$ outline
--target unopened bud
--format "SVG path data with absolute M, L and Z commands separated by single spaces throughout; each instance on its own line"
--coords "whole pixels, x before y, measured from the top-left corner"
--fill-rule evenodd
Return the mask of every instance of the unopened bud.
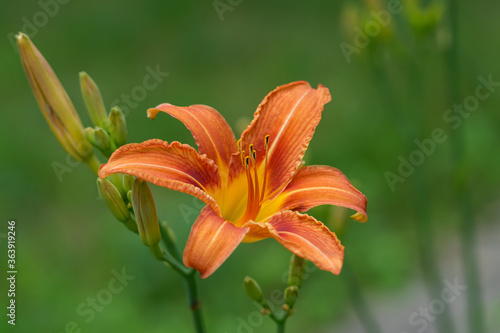
M 89 114 L 91 119 L 95 126 L 100 127 L 106 130 L 109 130 L 107 114 L 100 91 L 96 84 L 88 74 L 84 72 L 80 72 L 80 85 L 83 98 Z
M 113 141 L 118 148 L 126 143 L 127 134 L 127 130 L 125 117 L 123 113 L 119 107 L 113 107 L 109 115 L 109 120 L 110 134 Z
M 98 192 L 100 196 L 116 218 L 123 223 L 127 223 L 130 219 L 130 214 L 124 201 L 119 191 L 109 180 L 105 179 L 97 179 Z
M 52 131 L 65 150 L 75 159 L 89 164 L 96 172 L 99 165 L 99 163 L 95 158 L 92 148 L 86 139 L 81 121 L 76 111 L 74 106 L 58 78 L 49 64 L 27 35 L 20 33 L 16 36 L 23 67 L 35 97 L 42 112 Z
M 125 174 L 123 174 L 122 184 L 124 192 L 127 193 L 131 190 L 132 190 L 135 179 L 135 177 L 131 175 Z
M 103 128 L 97 127 L 96 127 L 94 131 L 94 143 L 96 147 L 97 148 L 106 156 L 110 156 L 111 154 L 114 150 L 110 138 L 108 134 Z
M 300 288 L 302 284 L 305 272 L 307 262 L 306 261 L 306 260 L 294 254 L 293 254 L 290 261 L 288 285 L 291 286 L 295 286 L 298 288 Z
M 95 129 L 90 127 L 86 127 L 84 130 L 85 135 L 88 141 L 95 147 L 96 145 L 95 139 L 94 135 Z
M 123 185 L 123 178 L 124 174 L 119 173 L 115 173 L 106 177 L 109 181 L 113 183 L 113 184 L 118 190 L 122 196 L 123 199 L 125 200 L 127 197 L 127 191 L 124 190 Z
M 157 245 L 161 239 L 161 235 L 155 206 L 151 192 L 145 180 L 137 178 L 134 183 L 131 196 L 131 200 L 135 216 L 140 237 L 143 243 L 151 248 Z
M 246 293 L 254 300 L 261 304 L 264 302 L 263 294 L 261 289 L 258 283 L 252 278 L 248 276 L 244 278 L 244 285 Z
M 298 296 L 299 290 L 300 289 L 296 286 L 290 286 L 286 288 L 284 294 L 286 306 L 287 304 L 290 310 L 294 305 Z

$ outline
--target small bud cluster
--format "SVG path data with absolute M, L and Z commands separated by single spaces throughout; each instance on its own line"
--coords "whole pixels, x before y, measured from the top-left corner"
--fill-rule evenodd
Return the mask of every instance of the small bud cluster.
M 96 157 L 91 146 L 96 147 L 107 159 L 118 148 L 126 143 L 127 131 L 125 116 L 119 107 L 114 107 L 107 113 L 99 88 L 92 78 L 85 72 L 80 72 L 80 85 L 83 98 L 94 127 L 84 128 L 77 112 L 65 90 L 49 64 L 27 35 L 19 32 L 17 39 L 23 66 L 32 89 L 39 106 L 51 129 L 65 150 L 77 160 L 86 163 L 97 173 L 100 163 Z M 163 258 L 163 253 L 159 246 L 161 235 L 154 201 L 146 182 L 129 175 L 121 174 L 113 174 L 104 179 L 97 179 L 97 187 L 99 195 L 116 219 L 123 223 L 130 230 L 139 234 L 143 243 L 148 246 L 158 259 Z
M 250 277 L 245 277 L 244 282 L 244 287 L 247 294 L 262 307 L 261 312 L 265 315 L 269 315 L 276 323 L 284 323 L 288 317 L 293 314 L 293 309 L 297 299 L 301 285 L 304 279 L 307 261 L 302 258 L 293 254 L 291 258 L 288 277 L 288 285 L 283 293 L 285 302 L 282 306 L 282 312 L 275 312 L 273 307 L 264 299 L 263 293 L 261 288 L 257 281 Z
M 87 73 L 81 71 L 80 76 L 80 86 L 87 110 L 94 125 L 94 128 L 88 127 L 85 130 L 85 134 L 88 141 L 101 152 L 104 156 L 108 157 L 119 147 L 126 143 L 127 130 L 125 116 L 118 106 L 113 107 L 108 115 L 106 111 L 100 91 L 97 85 Z

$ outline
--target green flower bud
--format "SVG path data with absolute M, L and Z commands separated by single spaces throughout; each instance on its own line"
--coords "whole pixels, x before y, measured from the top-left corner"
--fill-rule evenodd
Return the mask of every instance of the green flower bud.
M 109 120 L 110 134 L 113 141 L 118 148 L 126 143 L 127 131 L 125 116 L 119 107 L 113 107 L 109 115 Z
M 97 183 L 99 195 L 111 211 L 116 218 L 123 223 L 127 223 L 130 219 L 130 213 L 127 208 L 118 189 L 107 179 L 97 179 Z
M 115 173 L 106 177 L 109 181 L 113 183 L 113 184 L 118 190 L 122 196 L 123 200 L 127 199 L 127 191 L 124 190 L 123 185 L 123 178 L 124 174 L 119 173 Z
M 96 158 L 92 148 L 85 136 L 83 126 L 74 106 L 58 78 L 49 64 L 27 35 L 20 33 L 16 36 L 23 67 L 38 104 L 52 131 L 65 150 L 74 158 L 79 161 L 87 163 L 96 172 L 100 163 Z
M 84 72 L 80 72 L 80 85 L 83 98 L 89 114 L 91 119 L 95 126 L 100 127 L 108 131 L 109 129 L 107 112 L 106 111 L 100 91 L 96 84 L 88 74 Z
M 135 182 L 135 177 L 131 175 L 125 174 L 123 174 L 122 184 L 123 188 L 123 190 L 127 193 L 133 188 L 134 180 Z
M 307 262 L 306 261 L 306 260 L 294 254 L 293 254 L 291 258 L 289 269 L 289 274 L 288 285 L 291 286 L 295 286 L 298 288 L 300 288 L 302 284 L 305 272 Z
M 261 289 L 259 285 L 255 280 L 248 276 L 244 278 L 244 285 L 246 293 L 254 300 L 261 304 L 264 302 L 263 294 Z
M 289 309 L 292 309 L 295 303 L 298 296 L 299 290 L 300 289 L 296 286 L 290 286 L 286 288 L 284 293 L 285 301 L 286 305 L 288 305 Z
M 131 196 L 131 200 L 140 236 L 143 243 L 151 248 L 156 246 L 161 241 L 161 235 L 155 206 L 151 192 L 145 180 L 137 178 L 134 183 Z
M 84 133 L 88 141 L 95 147 L 96 147 L 95 137 L 94 131 L 95 133 L 95 129 L 90 127 L 88 127 L 84 129 Z
M 111 140 L 108 134 L 103 128 L 97 127 L 96 127 L 94 131 L 94 138 L 95 146 L 106 156 L 110 156 L 114 149 L 113 149 Z

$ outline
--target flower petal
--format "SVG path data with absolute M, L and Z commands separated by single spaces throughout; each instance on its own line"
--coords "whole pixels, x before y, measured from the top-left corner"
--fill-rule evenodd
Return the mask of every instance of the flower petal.
M 266 198 L 272 198 L 280 192 L 288 183 L 296 172 L 321 117 L 321 113 L 325 104 L 331 100 L 329 90 L 320 84 L 317 89 L 312 88 L 307 82 L 300 81 L 284 85 L 279 87 L 269 94 L 258 107 L 251 124 L 243 133 L 241 138 L 246 151 L 248 151 L 248 145 L 253 144 L 257 152 L 257 164 L 261 166 L 265 156 L 265 137 L 269 135 Z
M 344 248 L 340 243 L 335 234 L 330 231 L 325 225 L 308 215 L 302 214 L 290 210 L 277 213 L 269 218 L 265 223 L 248 222 L 244 226 L 250 228 L 245 241 L 253 241 L 271 237 L 275 239 L 286 248 L 293 253 L 314 263 L 319 268 L 331 272 L 335 274 L 339 274 L 343 263 L 344 252 Z
M 184 251 L 183 260 L 186 266 L 194 268 L 200 272 L 201 278 L 206 278 L 212 274 L 229 256 L 241 242 L 249 228 L 239 228 L 217 215 L 210 207 L 206 206 L 201 212 L 193 226 Z
M 121 147 L 112 154 L 107 164 L 101 165 L 98 175 L 102 178 L 114 173 L 123 173 L 135 176 L 157 185 L 193 195 L 212 207 L 216 212 L 221 213 L 213 197 L 220 190 L 221 182 L 217 167 L 212 160 L 203 155 L 199 155 L 193 147 L 176 142 L 169 143 L 154 138 L 140 144 L 129 144 Z
M 367 201 L 366 197 L 351 184 L 346 176 L 339 170 L 335 168 L 327 166 L 308 166 L 300 169 L 282 193 L 276 199 L 271 205 L 280 204 L 279 210 L 295 210 L 300 212 L 304 212 L 316 206 L 327 204 L 340 206 L 349 208 L 357 211 L 353 218 L 360 222 L 367 222 L 367 216 L 366 211 Z
M 148 110 L 148 115 L 151 119 L 155 118 L 158 112 L 162 111 L 181 121 L 190 130 L 198 145 L 200 154 L 206 154 L 208 158 L 212 159 L 219 167 L 228 170 L 231 154 L 237 151 L 236 140 L 233 132 L 221 114 L 211 107 L 203 105 L 194 105 L 186 107 L 180 107 L 165 103 Z

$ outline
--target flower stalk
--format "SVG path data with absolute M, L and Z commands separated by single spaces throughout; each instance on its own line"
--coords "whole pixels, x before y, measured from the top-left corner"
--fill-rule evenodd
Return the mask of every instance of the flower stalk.
M 478 266 L 477 245 L 476 241 L 477 233 L 476 223 L 471 201 L 468 196 L 469 190 L 459 175 L 464 163 L 464 136 L 463 131 L 457 131 L 451 136 L 452 156 L 453 163 L 456 167 L 453 187 L 455 190 L 455 199 L 460 210 L 459 225 L 461 244 L 462 258 L 464 274 L 467 286 L 467 315 L 469 332 L 479 333 L 486 332 L 484 317 L 484 308 L 481 295 L 480 278 L 480 271 Z M 448 67 L 448 73 L 447 77 L 450 90 L 450 100 L 454 103 L 461 99 L 460 92 L 460 83 L 459 50 L 458 43 L 459 39 L 458 32 L 458 21 L 459 5 L 457 0 L 448 0 L 449 18 L 451 38 L 452 42 L 446 54 L 446 63 Z

